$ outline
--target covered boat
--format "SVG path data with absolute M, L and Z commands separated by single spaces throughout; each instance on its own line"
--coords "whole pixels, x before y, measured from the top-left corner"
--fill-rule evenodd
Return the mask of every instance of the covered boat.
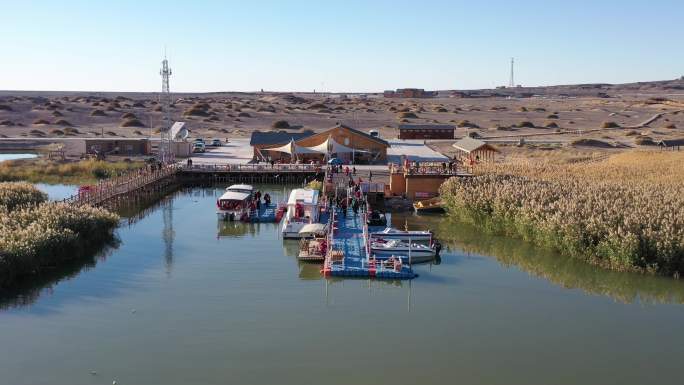
M 320 207 L 319 206 L 319 191 L 313 189 L 303 188 L 301 189 L 294 189 L 290 194 L 287 204 L 287 211 L 283 219 L 282 232 L 283 238 L 288 238 L 297 239 L 301 238 L 300 230 L 307 224 L 318 224 Z
M 433 235 L 431 231 L 407 231 L 395 229 L 395 228 L 388 227 L 383 230 L 369 233 L 371 238 L 388 240 L 391 239 L 398 239 L 406 241 L 417 242 L 426 242 L 431 243 L 432 237 Z
M 253 188 L 251 185 L 241 184 L 232 185 L 226 189 L 225 193 L 217 200 L 217 215 L 220 220 L 240 220 L 243 215 L 248 215 L 253 197 Z
M 307 224 L 302 227 L 299 232 L 300 238 L 305 238 L 324 237 L 327 232 L 327 225 L 320 223 L 310 223 L 312 224 Z

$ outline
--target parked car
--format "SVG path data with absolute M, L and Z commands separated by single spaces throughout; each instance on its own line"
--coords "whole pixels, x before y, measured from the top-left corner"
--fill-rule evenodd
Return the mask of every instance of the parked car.
M 206 150 L 204 143 L 200 142 L 195 142 L 192 147 L 192 152 L 195 153 L 204 153 Z
M 194 141 L 194 143 L 202 143 L 200 144 L 205 145 L 205 142 L 203 138 L 196 138 Z
M 213 139 L 211 143 L 211 146 L 215 147 L 219 147 L 222 146 L 222 143 L 220 139 Z

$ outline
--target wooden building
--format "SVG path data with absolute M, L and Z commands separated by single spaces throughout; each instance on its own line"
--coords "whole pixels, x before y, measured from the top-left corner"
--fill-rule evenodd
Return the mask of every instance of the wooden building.
M 493 146 L 481 140 L 468 137 L 464 137 L 453 144 L 453 147 L 457 149 L 457 154 L 454 158 L 463 162 L 467 162 L 471 164 L 477 162 L 486 162 L 493 161 L 499 150 Z
M 399 139 L 454 139 L 454 126 L 442 124 L 399 124 Z
M 338 125 L 324 131 L 316 133 L 311 132 L 303 133 L 269 133 L 257 132 L 253 133 L 250 143 L 254 148 L 255 159 L 271 159 L 276 161 L 287 162 L 299 161 L 306 162 L 314 161 L 323 162 L 326 156 L 339 158 L 346 163 L 365 164 L 384 164 L 387 160 L 387 150 L 390 144 L 382 139 L 344 125 Z

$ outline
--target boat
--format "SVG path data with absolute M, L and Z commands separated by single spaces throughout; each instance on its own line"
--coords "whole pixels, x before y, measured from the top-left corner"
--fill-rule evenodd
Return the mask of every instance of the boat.
M 388 240 L 391 239 L 398 239 L 406 241 L 417 242 L 423 241 L 431 242 L 433 235 L 431 231 L 407 231 L 395 229 L 395 228 L 388 227 L 383 230 L 369 233 L 371 238 Z
M 310 224 L 318 223 L 320 207 L 319 206 L 319 191 L 314 189 L 302 188 L 292 190 L 287 202 L 287 210 L 283 219 L 282 232 L 283 238 L 294 239 L 299 239 L 303 236 L 299 233 L 305 225 Z
M 372 255 L 379 259 L 392 256 L 400 256 L 405 259 L 409 260 L 409 250 L 410 252 L 410 260 L 417 262 L 422 259 L 427 260 L 434 258 L 436 256 L 437 252 L 434 247 L 422 244 L 414 243 L 410 244 L 401 240 L 395 239 L 385 241 L 377 239 L 375 240 L 371 240 L 370 249 Z
M 381 212 L 377 211 L 372 211 L 368 213 L 367 225 L 370 226 L 386 226 L 387 224 L 387 220 L 385 214 Z
M 317 237 L 319 236 L 309 239 L 300 239 L 300 246 L 298 256 L 297 258 L 301 261 L 308 262 L 324 262 L 328 249 L 328 240 L 324 237 Z
M 418 201 L 413 204 L 414 209 L 416 213 L 441 213 L 445 212 L 441 198 L 437 197 L 431 199 Z
M 327 225 L 320 223 L 310 223 L 312 224 L 307 224 L 302 227 L 299 232 L 300 238 L 305 239 L 316 238 L 316 237 L 320 238 L 324 238 L 327 233 Z
M 217 215 L 220 220 L 228 220 L 233 221 L 242 219 L 242 217 L 249 214 L 250 207 L 253 197 L 253 186 L 244 184 L 239 184 L 235 185 L 232 185 L 226 189 L 224 193 L 217 201 Z

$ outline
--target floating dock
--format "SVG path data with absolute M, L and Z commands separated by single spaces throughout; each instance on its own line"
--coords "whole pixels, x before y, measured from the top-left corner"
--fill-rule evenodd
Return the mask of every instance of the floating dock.
M 266 205 L 264 202 L 259 209 L 253 210 L 250 214 L 248 218 L 246 218 L 245 222 L 257 223 L 269 223 L 278 222 L 277 214 L 278 206 L 275 204 Z
M 355 215 L 350 209 L 345 216 L 340 208 L 331 209 L 329 232 L 328 236 L 329 250 L 325 260 L 322 272 L 325 277 L 373 278 L 380 279 L 400 280 L 411 279 L 417 277 L 410 266 L 403 264 L 399 258 L 392 261 L 382 261 L 369 258 L 368 239 L 368 230 L 366 224 L 366 213 L 361 211 Z

